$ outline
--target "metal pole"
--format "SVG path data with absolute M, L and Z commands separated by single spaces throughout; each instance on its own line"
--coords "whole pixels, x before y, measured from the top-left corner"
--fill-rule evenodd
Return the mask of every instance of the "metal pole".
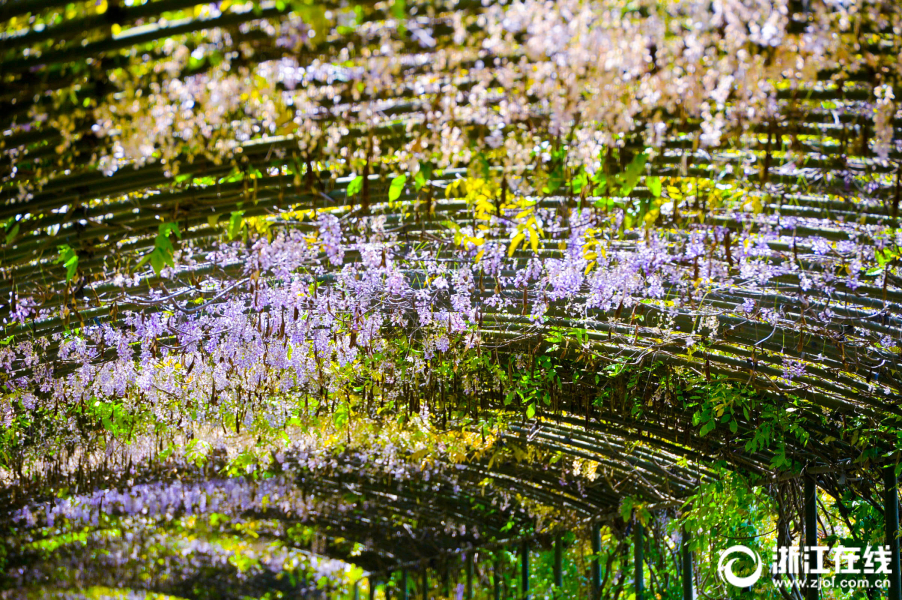
M 373 576 L 368 577 L 369 596 L 369 600 L 375 600 L 376 589 L 378 585 L 378 582 Z
M 359 581 L 359 580 L 354 582 L 353 593 L 353 597 L 352 595 L 353 600 L 360 600 Z
M 591 566 L 591 590 L 594 598 L 600 598 L 601 576 L 601 568 L 599 556 L 601 549 L 601 528 L 599 523 L 593 523 L 591 531 L 591 543 L 593 555 Z
M 889 577 L 890 583 L 888 593 L 888 600 L 902 600 L 902 571 L 900 571 L 899 511 L 898 484 L 894 466 L 884 467 L 885 505 L 885 516 L 887 544 L 890 548 L 891 554 L 890 573 Z
M 644 534 L 642 525 L 637 519 L 634 524 L 634 573 L 635 595 L 636 600 L 643 600 L 644 596 L 644 573 L 643 540 Z
M 472 552 L 467 554 L 465 566 L 466 570 L 466 581 L 465 596 L 466 600 L 473 600 L 473 582 L 474 560 L 474 555 Z
M 497 557 L 494 562 L 493 572 L 494 586 L 494 600 L 501 600 L 501 587 L 499 562 Z
M 421 576 L 422 578 L 422 600 L 428 600 L 429 585 L 428 584 L 428 568 L 424 565 L 422 568 Z
M 695 600 L 693 566 L 693 559 L 690 544 L 691 540 L 689 531 L 683 527 L 681 548 L 682 556 L 682 573 L 683 595 L 683 600 Z
M 563 561 L 563 543 L 562 536 L 558 535 L 555 539 L 554 546 L 554 584 L 557 588 L 561 588 L 563 584 L 562 559 Z
M 807 547 L 808 569 L 806 576 L 806 600 L 819 600 L 819 593 L 817 583 L 819 575 L 810 573 L 816 568 L 817 553 L 812 549 L 818 545 L 817 530 L 816 484 L 812 477 L 804 477 L 804 486 L 805 524 L 805 543 Z
M 524 541 L 521 548 L 521 568 L 522 590 L 522 597 L 526 600 L 531 600 L 529 574 L 529 549 L 528 542 Z
M 401 600 L 409 600 L 408 583 L 408 573 L 406 569 L 402 570 L 401 585 Z

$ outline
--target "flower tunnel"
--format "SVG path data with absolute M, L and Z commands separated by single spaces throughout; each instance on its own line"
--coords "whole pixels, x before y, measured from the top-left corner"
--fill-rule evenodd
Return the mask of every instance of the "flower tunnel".
M 0 425 L 0 598 L 680 598 L 901 598 L 897 479 L 902 451 L 902 284 L 900 64 L 902 9 L 890 0 L 742 0 L 384 1 L 9 0 L 0 7 Z M 765 567 L 758 579 L 744 562 L 732 584 L 720 558 L 739 543 Z M 816 554 L 849 547 L 873 565 L 856 580 L 850 562 Z M 807 571 L 780 570 L 781 550 L 800 547 Z

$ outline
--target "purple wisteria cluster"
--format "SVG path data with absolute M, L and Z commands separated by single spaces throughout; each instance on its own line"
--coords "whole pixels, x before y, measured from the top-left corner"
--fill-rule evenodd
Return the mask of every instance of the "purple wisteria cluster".
M 54 576 L 64 585 L 136 585 L 175 593 L 184 582 L 219 571 L 239 587 L 274 585 L 267 572 L 293 589 L 349 586 L 354 570 L 340 544 L 350 543 L 351 558 L 365 547 L 372 553 L 373 535 L 395 535 L 394 547 L 384 549 L 390 555 L 422 540 L 410 527 L 433 528 L 435 538 L 476 541 L 493 531 L 449 515 L 434 523 L 431 506 L 411 507 L 404 499 L 414 492 L 449 496 L 449 502 L 471 502 L 462 491 L 483 474 L 468 475 L 465 466 L 452 467 L 444 442 L 431 449 L 434 460 L 425 462 L 415 457 L 429 447 L 424 436 L 412 437 L 401 428 L 388 439 L 358 436 L 352 446 L 328 441 L 334 433 L 306 436 L 296 431 L 293 443 L 260 450 L 247 440 L 232 436 L 227 446 L 215 446 L 224 439 L 213 435 L 208 442 L 197 438 L 160 460 L 148 445 L 146 457 L 133 452 L 128 467 L 118 472 L 124 478 L 118 487 L 101 486 L 85 493 L 76 491 L 42 502 L 30 501 L 8 516 L 12 526 L 4 539 L 11 551 L 4 557 L 13 563 L 4 583 L 28 587 Z M 502 491 L 479 501 L 522 519 L 526 513 L 513 493 Z M 24 559 L 34 549 L 47 550 L 38 561 Z M 240 459 L 256 451 L 258 455 L 248 462 Z M 323 540 L 332 540 L 333 549 L 323 547 Z M 231 589 L 222 593 L 231 598 L 238 592 Z M 91 548 L 90 555 L 78 550 L 84 545 Z
M 774 331 L 821 336 L 868 361 L 895 355 L 899 346 L 899 329 L 889 304 L 860 307 L 855 301 L 864 293 L 879 296 L 896 278 L 891 264 L 882 268 L 876 259 L 902 245 L 902 236 L 877 226 L 836 223 L 832 242 L 820 235 L 803 236 L 800 232 L 823 224 L 818 220 L 733 212 L 681 231 L 650 230 L 622 235 L 608 226 L 610 217 L 594 209 L 569 209 L 568 217 L 546 207 L 517 217 L 512 209 L 502 217 L 492 216 L 481 229 L 435 230 L 432 251 L 408 243 L 398 231 L 388 231 L 381 216 L 345 220 L 326 212 L 318 217 L 317 236 L 283 229 L 270 240 L 262 237 L 251 244 L 225 243 L 205 257 L 211 264 L 242 265 L 238 281 L 208 279 L 200 289 L 204 295 L 152 292 L 140 300 L 123 289 L 123 301 L 139 300 L 142 308 L 122 310 L 119 322 L 85 323 L 82 328 L 34 337 L 27 335 L 27 318 L 14 342 L 0 348 L 0 358 L 9 376 L 3 414 L 7 424 L 16 412 L 100 402 L 124 403 L 134 412 L 144 407 L 164 422 L 178 424 L 189 415 L 198 423 L 217 423 L 232 414 L 239 428 L 264 418 L 273 424 L 286 422 L 302 397 L 333 405 L 349 381 L 377 381 L 388 399 L 414 380 L 436 356 L 461 361 L 462 352 L 488 342 L 486 320 L 508 330 L 525 315 L 535 335 L 559 321 L 590 329 L 627 326 L 644 353 L 675 342 L 691 347 L 701 340 L 725 342 L 731 327 L 749 326 L 759 333 L 750 343 L 775 351 Z M 829 365 L 828 357 L 782 345 L 785 384 L 805 382 L 805 363 Z M 527 219 L 544 222 L 540 251 L 508 252 L 509 241 Z M 892 388 L 870 383 L 872 393 L 892 394 Z M 172 283 L 179 285 L 179 266 L 168 271 Z M 469 242 L 454 243 L 461 230 Z M 725 218 L 736 224 L 731 229 L 719 224 Z

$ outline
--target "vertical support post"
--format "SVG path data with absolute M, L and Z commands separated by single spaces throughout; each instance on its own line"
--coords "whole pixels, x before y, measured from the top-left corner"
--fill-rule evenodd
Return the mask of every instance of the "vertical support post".
M 443 563 L 442 574 L 442 592 L 445 597 L 450 597 L 450 578 L 449 567 L 447 561 Z
M 378 580 L 371 575 L 368 578 L 369 596 L 369 600 L 375 600 L 375 596 L 377 587 L 378 587 Z
M 886 540 L 891 552 L 890 573 L 889 577 L 890 583 L 888 593 L 888 600 L 902 600 L 902 574 L 900 570 L 899 512 L 898 483 L 895 473 L 895 467 L 891 465 L 884 468 L 885 506 Z
M 500 570 L 500 566 L 497 557 L 494 562 L 493 571 L 494 595 L 494 600 L 501 600 L 501 591 Z
M 601 528 L 599 523 L 593 523 L 591 526 L 591 544 L 593 555 L 591 566 L 591 592 L 593 598 L 600 598 L 601 576 L 601 569 L 600 560 L 598 555 L 601 550 Z
M 424 564 L 421 571 L 421 579 L 422 583 L 421 587 L 422 593 L 422 600 L 428 600 L 429 587 L 428 582 L 428 567 Z
M 360 600 L 359 580 L 358 580 L 354 582 L 353 592 L 352 596 L 353 600 Z
M 817 552 L 812 549 L 818 545 L 817 528 L 816 484 L 813 477 L 805 476 L 804 481 L 805 528 L 805 544 L 808 549 L 807 553 L 808 571 L 806 575 L 807 586 L 805 596 L 807 600 L 819 600 L 819 590 L 817 586 L 818 574 L 811 573 L 816 567 Z
M 408 572 L 405 568 L 403 571 L 402 569 L 401 586 L 401 591 L 400 596 L 401 600 L 409 600 L 408 583 Z
M 643 549 L 644 537 L 643 526 L 637 519 L 634 523 L 633 537 L 634 539 L 634 576 L 635 596 L 636 600 L 644 600 L 644 562 Z
M 522 597 L 526 600 L 531 600 L 529 574 L 530 569 L 529 560 L 529 546 L 527 541 L 523 541 L 521 548 L 521 561 Z
M 465 566 L 466 572 L 466 579 L 465 596 L 466 600 L 473 600 L 473 582 L 474 560 L 474 552 L 467 553 Z
M 563 540 L 561 535 L 559 535 L 555 538 L 554 545 L 554 586 L 560 589 L 563 585 L 563 572 L 562 568 L 563 554 Z
M 695 600 L 693 558 L 690 546 L 691 539 L 689 531 L 684 527 L 682 531 L 681 551 L 682 557 L 682 576 L 683 600 Z

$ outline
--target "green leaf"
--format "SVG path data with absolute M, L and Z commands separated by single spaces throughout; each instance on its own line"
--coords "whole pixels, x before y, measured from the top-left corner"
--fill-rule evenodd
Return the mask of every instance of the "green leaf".
M 391 12 L 393 17 L 397 22 L 398 34 L 402 37 L 406 35 L 406 28 L 405 24 L 407 19 L 406 0 L 394 0 L 391 7 Z
M 181 235 L 177 223 L 167 223 L 165 222 L 160 224 L 158 231 L 158 235 L 168 236 L 172 233 L 174 233 L 178 239 L 181 239 Z
M 598 208 L 603 209 L 610 209 L 615 206 L 615 202 L 610 198 L 603 197 L 594 201 L 593 205 Z M 597 187 L 593 194 L 598 195 L 601 193 Z
M 420 191 L 429 181 L 433 177 L 434 168 L 433 164 L 429 162 L 423 162 L 418 166 L 420 167 L 414 178 L 414 184 L 417 191 Z
M 388 193 L 388 201 L 393 202 L 400 198 L 407 180 L 406 175 L 399 175 L 392 180 Z
M 588 185 L 588 177 L 585 172 L 581 172 L 574 176 L 571 183 L 571 188 L 574 194 L 579 194 L 586 185 Z
M 69 282 L 74 277 L 77 272 L 79 258 L 77 254 L 70 246 L 64 244 L 57 247 L 59 256 L 55 262 L 56 264 L 63 263 L 67 271 L 66 281 Z
M 161 234 L 156 237 L 155 242 L 155 249 L 163 252 L 164 253 L 170 253 L 175 249 L 167 236 Z
M 174 234 L 179 239 L 181 239 L 181 234 L 177 223 L 171 222 L 164 222 L 159 225 L 158 229 L 158 233 L 154 241 L 154 249 L 139 261 L 138 266 L 142 266 L 149 261 L 156 275 L 160 274 L 164 266 L 168 265 L 174 267 L 174 256 L 175 248 L 170 240 L 170 235 Z
M 646 152 L 642 152 L 634 157 L 625 170 L 625 174 L 629 176 L 639 176 L 646 165 L 648 156 Z
M 243 222 L 243 216 L 246 211 L 241 210 L 237 211 L 232 211 L 227 230 L 227 234 L 230 240 L 232 240 L 239 235 Z
M 647 155 L 643 152 L 635 157 L 626 168 L 623 174 L 617 177 L 621 182 L 621 186 L 619 192 L 619 196 L 629 196 L 637 184 L 647 160 Z
M 362 175 L 359 175 L 350 182 L 347 187 L 346 193 L 349 198 L 361 192 L 363 185 L 364 180 Z
M 547 194 L 551 194 L 557 191 L 564 183 L 563 167 L 558 167 L 551 172 L 547 183 L 543 188 L 543 192 Z
M 889 248 L 887 248 L 882 250 L 878 250 L 875 254 L 876 259 L 878 263 L 881 267 L 884 266 L 899 256 L 899 252 Z
M 20 229 L 20 224 L 16 223 L 11 230 L 7 233 L 6 238 L 6 244 L 8 247 L 18 234 Z
M 416 190 L 419 191 L 427 184 L 427 180 L 422 171 L 423 170 L 419 170 L 416 174 L 414 178 L 414 185 Z
M 651 194 L 656 198 L 660 198 L 662 194 L 662 183 L 660 177 L 647 177 L 646 180 L 646 185 Z
M 335 412 L 333 414 L 333 421 L 336 427 L 341 427 L 345 425 L 348 421 L 350 416 L 350 409 L 347 404 L 341 403 L 335 408 Z
M 631 497 L 624 497 L 620 509 L 620 514 L 623 520 L 627 522 L 630 520 L 635 502 Z
M 165 265 L 165 259 L 160 249 L 155 249 L 150 255 L 150 262 L 153 269 L 156 275 L 160 275 L 162 270 Z

